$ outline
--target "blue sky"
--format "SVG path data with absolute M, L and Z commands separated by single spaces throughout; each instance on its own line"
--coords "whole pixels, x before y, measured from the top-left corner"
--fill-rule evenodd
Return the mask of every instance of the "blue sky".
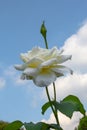
M 0 82 L 2 83 L 0 89 L 0 100 L 1 104 L 0 109 L 0 120 L 11 121 L 18 119 L 22 121 L 30 122 L 31 121 L 39 121 L 43 119 L 44 118 L 49 118 L 49 115 L 50 111 L 44 116 L 41 115 L 41 107 L 45 100 L 43 96 L 43 94 L 44 88 L 39 88 L 37 87 L 30 81 L 27 82 L 17 81 L 20 74 L 19 72 L 16 72 L 13 66 L 18 63 L 22 63 L 20 59 L 20 53 L 25 52 L 31 49 L 35 46 L 45 47 L 43 39 L 40 33 L 40 27 L 44 19 L 48 31 L 47 32 L 47 36 L 49 45 L 49 49 L 50 48 L 54 46 L 61 47 L 68 38 L 77 32 L 77 31 L 87 19 L 87 0 L 60 0 L 62 1 L 56 0 L 43 0 L 45 1 L 40 0 L 34 1 L 36 0 L 2 0 L 4 1 L 0 1 Z

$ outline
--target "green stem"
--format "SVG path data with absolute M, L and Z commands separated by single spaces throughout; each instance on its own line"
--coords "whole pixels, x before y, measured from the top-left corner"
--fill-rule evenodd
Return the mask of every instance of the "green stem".
M 48 87 L 46 87 L 46 93 L 51 107 L 53 113 L 55 117 L 56 121 L 58 125 L 59 126 L 60 126 L 58 117 L 57 110 L 55 107 L 53 107 L 50 97 L 48 89 Z M 54 99 L 56 102 L 56 92 L 55 83 L 53 81 L 54 94 Z M 47 41 L 46 36 L 43 36 L 44 38 L 45 43 L 46 47 L 46 49 L 48 49 L 48 45 Z
M 58 114 L 57 116 L 57 111 L 55 111 L 56 109 L 55 110 L 52 104 L 48 90 L 48 87 L 46 87 L 46 91 L 47 95 L 51 108 L 56 120 L 56 121 L 59 126 Z
M 54 94 L 54 100 L 56 103 L 56 90 L 55 83 L 53 82 Z M 59 125 L 60 125 L 59 122 L 58 115 L 56 107 L 55 108 L 55 113 L 56 117 L 55 115 L 57 123 Z
M 46 92 L 48 99 L 50 103 L 51 108 L 53 112 L 54 113 L 55 113 L 54 109 L 52 105 L 49 93 L 48 88 L 47 86 L 46 88 Z
M 54 94 L 54 99 L 56 102 L 56 90 L 55 83 L 53 82 Z
M 45 45 L 46 45 L 46 49 L 48 49 L 48 45 L 46 37 L 44 37 Z

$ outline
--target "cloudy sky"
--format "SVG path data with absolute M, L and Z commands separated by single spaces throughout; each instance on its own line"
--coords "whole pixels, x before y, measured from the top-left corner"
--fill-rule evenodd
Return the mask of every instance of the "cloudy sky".
M 47 29 L 47 35 L 49 46 L 49 48 L 56 46 L 64 49 L 64 54 L 72 54 L 72 60 L 67 62 L 66 65 L 73 69 L 74 73 L 73 75 L 67 75 L 64 77 L 57 79 L 56 83 L 57 95 L 57 99 L 60 100 L 66 96 L 70 94 L 74 94 L 80 98 L 84 105 L 87 111 L 87 0 L 70 0 L 62 1 L 64 0 L 59 1 L 57 0 L 53 1 L 47 0 L 41 1 L 43 0 L 37 0 L 37 2 L 34 0 L 14 0 L 16 1 L 10 0 L 4 0 L 0 2 L 0 103 L 1 101 L 0 110 L 0 120 L 9 121 L 17 120 L 18 119 L 24 122 L 28 122 L 33 121 L 35 122 L 43 120 L 50 122 L 55 122 L 52 114 L 49 109 L 45 115 L 41 115 L 41 107 L 43 103 L 47 100 L 45 93 L 45 88 L 40 88 L 35 86 L 32 81 L 20 81 L 20 73 L 14 69 L 14 64 L 18 64 L 22 63 L 20 59 L 20 53 L 22 53 L 32 49 L 35 46 L 45 47 L 43 39 L 40 33 L 40 27 L 44 19 Z M 64 130 L 70 129 L 73 130 L 79 119 L 82 115 L 78 113 L 74 113 L 72 120 L 71 120 L 60 113 L 59 112 L 60 122 Z M 49 86 L 49 91 L 52 96 L 52 86 Z

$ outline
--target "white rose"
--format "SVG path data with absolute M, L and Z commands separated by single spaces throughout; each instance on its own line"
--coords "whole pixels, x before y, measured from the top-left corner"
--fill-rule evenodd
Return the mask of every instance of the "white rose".
M 15 65 L 15 68 L 18 70 L 24 71 L 22 73 L 21 79 L 29 79 L 33 80 L 33 81 L 36 85 L 41 87 L 50 85 L 51 83 L 55 81 L 57 77 L 63 76 L 66 70 L 70 70 L 69 71 L 71 74 L 72 72 L 73 71 L 68 68 L 60 64 L 62 63 L 70 59 L 71 59 L 71 55 L 62 55 L 62 52 L 64 51 L 60 51 L 55 47 L 51 49 L 45 49 L 37 47 L 34 48 L 30 51 L 26 52 L 28 53 L 23 53 L 20 55 L 22 60 L 23 60 L 24 64 L 20 65 Z

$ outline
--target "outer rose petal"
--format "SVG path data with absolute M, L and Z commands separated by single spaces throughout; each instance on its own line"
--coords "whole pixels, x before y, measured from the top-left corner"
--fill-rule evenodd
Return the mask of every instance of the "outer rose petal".
M 57 56 L 57 60 L 58 62 L 56 63 L 60 64 L 66 61 L 71 59 L 72 57 L 72 55 L 59 55 L 61 56 Z
M 26 68 L 23 72 L 23 74 L 29 77 L 33 77 L 32 78 L 36 76 L 37 76 L 37 75 L 39 72 L 40 71 L 36 68 Z
M 49 54 L 53 56 L 54 57 L 55 57 L 63 53 L 63 50 L 59 50 L 57 49 L 59 48 L 55 47 L 53 48 L 52 48 Z
M 71 72 L 69 73 L 73 74 L 73 71 L 69 68 L 65 66 L 59 65 L 56 66 L 50 69 L 53 70 L 51 71 L 58 73 L 59 75 L 59 73 L 64 75 L 65 72 Z
M 15 69 L 22 71 L 26 68 L 26 64 L 22 64 L 24 65 L 14 65 Z
M 54 72 L 50 72 L 48 73 L 43 73 L 45 74 L 42 73 L 36 76 L 36 78 L 35 76 L 33 80 L 36 85 L 41 87 L 45 87 L 49 85 L 56 80 L 56 74 Z

